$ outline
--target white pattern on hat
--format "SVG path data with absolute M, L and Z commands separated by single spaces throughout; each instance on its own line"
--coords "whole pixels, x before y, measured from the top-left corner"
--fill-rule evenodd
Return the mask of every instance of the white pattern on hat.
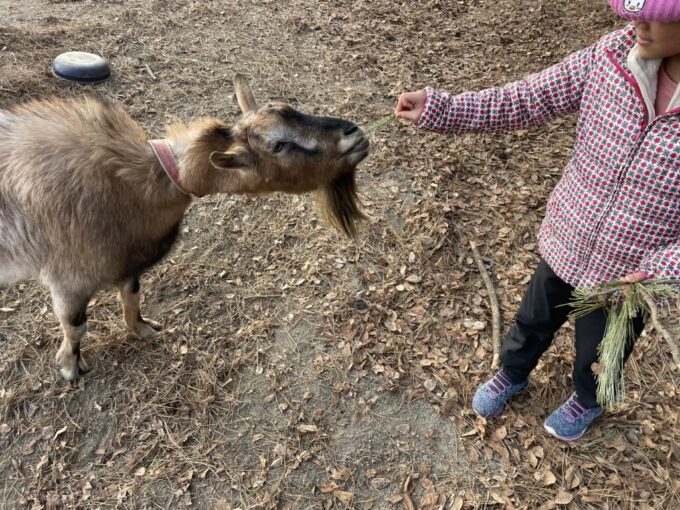
M 635 13 L 639 13 L 644 7 L 646 0 L 625 0 L 624 7 L 627 11 Z

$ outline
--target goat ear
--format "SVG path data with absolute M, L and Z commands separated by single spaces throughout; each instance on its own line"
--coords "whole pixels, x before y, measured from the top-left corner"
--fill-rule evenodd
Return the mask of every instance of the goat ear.
M 237 147 L 225 152 L 215 151 L 210 154 L 209 159 L 212 166 L 218 169 L 227 170 L 239 168 L 244 169 L 249 168 L 253 166 L 253 159 L 249 151 L 244 147 Z
M 234 85 L 238 103 L 244 115 L 253 112 L 257 110 L 257 104 L 253 94 L 244 76 L 240 74 L 236 74 L 234 77 Z

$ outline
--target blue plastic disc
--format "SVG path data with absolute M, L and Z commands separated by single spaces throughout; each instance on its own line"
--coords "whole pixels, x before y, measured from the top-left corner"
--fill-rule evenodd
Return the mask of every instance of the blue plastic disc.
M 110 77 L 111 71 L 109 64 L 101 57 L 91 53 L 75 51 L 60 54 L 54 61 L 52 66 L 53 74 L 57 77 L 61 79 L 73 82 L 90 84 L 104 81 Z

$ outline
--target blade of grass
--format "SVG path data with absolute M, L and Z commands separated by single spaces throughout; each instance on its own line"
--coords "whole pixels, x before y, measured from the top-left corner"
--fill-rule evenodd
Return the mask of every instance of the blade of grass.
M 369 137 L 373 135 L 391 123 L 396 117 L 394 113 L 392 113 L 370 124 L 363 129 L 364 133 Z

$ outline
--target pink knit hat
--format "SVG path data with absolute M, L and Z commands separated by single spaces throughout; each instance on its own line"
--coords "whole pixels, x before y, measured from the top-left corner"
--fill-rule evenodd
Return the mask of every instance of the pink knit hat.
M 608 0 L 609 3 L 613 10 L 620 16 L 627 19 L 644 21 L 649 22 L 667 22 L 680 21 L 680 0 Z

